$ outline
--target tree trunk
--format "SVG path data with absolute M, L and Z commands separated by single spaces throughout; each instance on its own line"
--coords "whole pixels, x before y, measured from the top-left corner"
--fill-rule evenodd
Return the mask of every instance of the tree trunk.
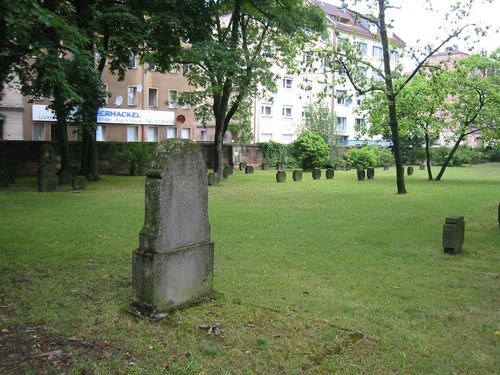
M 454 154 L 465 137 L 465 133 L 462 133 L 459 137 L 455 143 L 453 148 L 443 164 L 435 180 L 440 181 L 449 163 L 453 157 Z
M 222 179 L 223 165 L 224 164 L 223 157 L 223 138 L 224 136 L 222 130 L 223 129 L 217 130 L 218 127 L 216 125 L 216 131 L 214 139 L 214 146 L 213 165 L 214 171 L 219 179 Z
M 66 118 L 62 115 L 57 115 L 57 126 L 59 127 L 59 131 L 57 132 L 58 136 L 59 147 L 61 160 L 61 165 L 60 172 L 64 172 L 69 171 L 70 162 L 69 159 L 68 131 Z
M 428 176 L 428 180 L 431 181 L 433 180 L 432 172 L 431 167 L 430 145 L 430 143 L 429 136 L 427 131 L 425 131 L 425 144 L 426 160 L 426 164 Z
M 389 120 L 391 132 L 391 136 L 396 167 L 397 190 L 398 194 L 406 194 L 406 189 L 404 179 L 404 169 L 402 160 L 400 139 L 398 126 L 396 106 L 396 97 L 394 93 L 393 83 L 390 62 L 389 46 L 388 42 L 387 29 L 385 19 L 385 0 L 378 0 L 379 6 L 380 33 L 383 50 L 384 69 L 385 77 L 386 95 L 388 100 Z
M 81 173 L 90 181 L 95 181 L 99 180 L 99 177 L 97 169 L 97 150 L 95 136 L 95 130 L 89 129 L 89 126 L 84 126 L 82 130 L 82 141 L 81 164 Z

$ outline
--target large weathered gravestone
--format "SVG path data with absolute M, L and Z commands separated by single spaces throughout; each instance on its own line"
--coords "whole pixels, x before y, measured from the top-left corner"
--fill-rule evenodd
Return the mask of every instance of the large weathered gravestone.
M 412 176 L 414 171 L 414 167 L 410 166 L 408 166 L 407 169 L 407 174 L 408 176 Z
M 248 166 L 248 164 L 245 168 L 245 174 L 253 174 L 254 172 L 254 167 L 252 166 Z
M 195 301 L 212 293 L 214 247 L 210 239 L 210 229 L 208 219 L 208 204 L 207 171 L 203 158 L 195 142 L 168 138 L 158 143 L 151 169 L 147 173 L 145 196 L 145 221 L 139 235 L 139 248 L 133 252 L 133 286 L 135 297 L 134 305 L 147 312 L 164 311 Z
M 445 222 L 443 226 L 443 230 L 442 245 L 445 252 L 450 253 L 461 252 L 464 239 L 464 231 L 465 225 L 463 216 L 458 217 L 449 217 L 445 218 Z
M 244 171 L 247 165 L 246 163 L 242 162 L 240 162 L 239 165 L 239 169 L 240 171 Z
M 357 169 L 357 179 L 360 180 L 360 181 L 365 179 L 366 173 L 364 169 Z
M 278 161 L 276 164 L 276 169 L 279 170 L 283 170 L 284 168 L 284 163 L 282 161 Z
M 43 144 L 40 150 L 40 163 L 38 173 L 38 190 L 41 192 L 53 192 L 58 190 L 59 179 L 56 173 L 55 159 L 55 155 L 54 150 L 52 146 L 48 144 Z

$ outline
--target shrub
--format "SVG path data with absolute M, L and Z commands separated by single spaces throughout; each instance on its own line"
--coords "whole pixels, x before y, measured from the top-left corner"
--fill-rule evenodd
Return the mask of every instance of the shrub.
M 438 166 L 443 165 L 443 164 L 451 150 L 448 147 L 444 146 L 440 146 L 438 147 L 432 148 L 431 147 L 430 152 L 432 163 L 433 165 L 437 165 Z
M 461 166 L 465 164 L 470 164 L 471 162 L 472 157 L 474 153 L 474 150 L 466 146 L 460 146 L 456 151 L 453 156 L 452 160 L 449 162 L 450 166 Z
M 153 149 L 156 143 L 145 143 L 140 142 L 136 143 L 112 143 L 108 152 L 111 159 L 115 159 L 120 164 L 130 163 L 129 175 L 144 175 L 146 166 L 151 160 L 153 153 Z
M 350 163 L 354 168 L 361 168 L 365 169 L 371 167 L 375 167 L 377 164 L 377 159 L 373 151 L 368 147 L 363 147 L 361 148 L 356 148 L 349 151 L 345 155 L 346 162 Z
M 303 169 L 308 170 L 315 168 L 321 168 L 328 162 L 330 153 L 330 148 L 321 135 L 317 133 L 309 131 L 306 131 L 302 133 L 292 145 L 293 149 L 293 155 L 300 164 Z
M 272 141 L 262 143 L 258 143 L 261 149 L 268 164 L 273 166 L 280 161 L 284 163 L 286 167 L 294 168 L 299 166 L 292 154 L 292 144 L 283 144 Z
M 484 151 L 489 161 L 494 162 L 500 162 L 500 142 L 499 142 L 492 146 L 487 146 Z
M 388 148 L 377 146 L 373 146 L 368 148 L 372 151 L 376 159 L 376 166 L 382 166 L 385 164 L 392 165 L 394 162 L 394 158 L 391 150 Z

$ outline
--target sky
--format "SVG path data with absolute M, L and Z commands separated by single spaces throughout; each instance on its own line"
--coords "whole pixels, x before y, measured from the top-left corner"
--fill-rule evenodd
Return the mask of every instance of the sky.
M 420 47 L 430 44 L 436 45 L 446 37 L 446 30 L 450 30 L 450 21 L 446 22 L 445 14 L 457 0 L 435 0 L 429 1 L 435 10 L 427 12 L 425 0 L 394 0 L 390 3 L 400 7 L 400 9 L 391 9 L 387 11 L 386 18 L 394 20 L 393 31 L 405 41 L 407 46 Z M 475 0 L 469 19 L 469 23 L 479 24 L 483 26 L 489 25 L 490 29 L 486 37 L 472 37 L 467 40 L 460 39 L 450 42 L 450 46 L 456 44 L 461 51 L 469 53 L 478 52 L 483 49 L 490 52 L 500 47 L 500 0 L 494 0 L 490 2 L 483 0 Z M 321 0 L 339 6 L 341 2 L 336 0 Z M 352 1 L 347 1 L 348 6 L 352 8 Z M 459 24 L 467 24 L 464 19 Z M 463 33 L 464 37 L 472 33 Z M 363 11 L 360 9 L 353 7 L 354 10 Z

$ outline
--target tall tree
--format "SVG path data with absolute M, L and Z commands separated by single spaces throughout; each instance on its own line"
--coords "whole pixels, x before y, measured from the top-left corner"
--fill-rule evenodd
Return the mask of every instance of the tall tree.
M 294 64 L 293 59 L 300 50 L 299 46 L 314 37 L 314 33 L 321 32 L 325 29 L 324 15 L 317 7 L 306 4 L 301 0 L 213 0 L 205 2 L 208 7 L 207 12 L 212 29 L 205 40 L 191 42 L 189 47 L 184 49 L 182 60 L 192 65 L 188 77 L 190 83 L 198 89 L 190 97 L 191 104 L 196 105 L 197 117 L 203 121 L 212 118 L 215 122 L 214 151 L 214 169 L 220 176 L 223 168 L 222 147 L 224 137 L 236 113 L 263 89 L 274 91 L 278 75 L 272 70 L 274 63 L 283 68 Z
M 376 66 L 370 62 L 359 58 L 359 50 L 355 44 L 348 41 L 339 44 L 334 52 L 337 58 L 335 62 L 345 71 L 348 79 L 358 93 L 363 95 L 372 92 L 382 92 L 385 97 L 386 107 L 391 134 L 391 138 L 396 167 L 396 182 L 398 194 L 405 194 L 407 190 L 404 181 L 404 172 L 401 148 L 400 128 L 397 116 L 397 97 L 438 50 L 453 39 L 459 36 L 466 26 L 455 26 L 459 23 L 453 23 L 449 21 L 454 27 L 444 39 L 436 46 L 428 46 L 422 57 L 418 57 L 414 52 L 413 56 L 417 63 L 415 68 L 403 79 L 396 86 L 395 81 L 400 73 L 391 66 L 391 58 L 392 47 L 388 35 L 388 30 L 390 23 L 387 19 L 387 12 L 395 6 L 388 0 L 372 0 L 356 1 L 352 3 L 365 3 L 373 10 L 373 14 L 358 14 L 359 18 L 366 20 L 377 27 L 383 51 L 382 66 Z M 465 19 L 472 6 L 473 0 L 468 0 L 466 4 L 453 6 L 455 17 Z M 372 69 L 380 79 L 367 81 L 365 73 L 367 68 Z

